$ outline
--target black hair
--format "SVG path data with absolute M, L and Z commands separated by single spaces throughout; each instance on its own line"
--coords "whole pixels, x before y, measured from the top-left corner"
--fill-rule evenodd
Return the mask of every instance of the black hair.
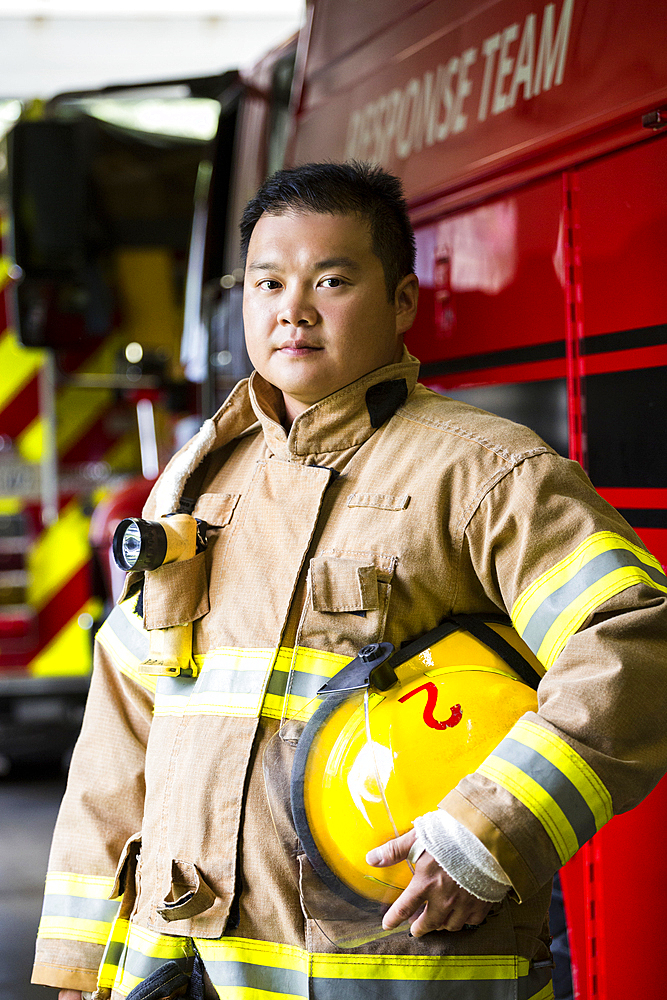
M 281 215 L 287 212 L 329 214 L 355 214 L 369 223 L 372 250 L 382 263 L 388 298 L 392 302 L 399 280 L 414 271 L 416 250 L 413 230 L 408 217 L 401 181 L 378 166 L 354 161 L 344 163 L 310 163 L 295 168 L 278 171 L 266 180 L 246 207 L 240 224 L 242 261 L 245 265 L 250 239 L 254 228 L 262 214 Z

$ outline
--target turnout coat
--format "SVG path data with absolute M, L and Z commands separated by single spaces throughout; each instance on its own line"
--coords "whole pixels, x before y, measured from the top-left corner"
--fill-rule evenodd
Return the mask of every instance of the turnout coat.
M 196 944 L 218 993 L 223 998 L 383 998 L 387 1000 L 542 1000 L 552 996 L 546 915 L 552 874 L 609 819 L 645 797 L 667 767 L 665 651 L 667 578 L 623 519 L 597 495 L 578 465 L 561 458 L 529 430 L 417 386 L 418 363 L 406 353 L 400 363 L 379 369 L 310 407 L 285 432 L 280 421 L 280 395 L 256 373 L 236 387 L 218 413 L 171 462 L 149 499 L 145 517 L 176 510 L 188 477 L 206 454 L 211 455 L 194 512 L 213 526 L 205 553 L 128 579 L 125 595 L 99 631 L 90 697 L 53 843 L 33 980 L 119 998 L 170 957 L 185 962 Z M 293 859 L 282 854 L 272 827 L 261 769 L 263 751 L 284 713 L 294 715 L 364 644 L 385 639 L 397 646 L 428 631 L 451 613 L 505 613 L 545 667 L 537 713 L 525 715 L 477 770 L 446 795 L 440 805 L 476 834 L 506 870 L 513 888 L 480 928 L 413 939 L 403 932 L 349 951 L 338 949 L 300 909 Z M 156 678 L 136 671 L 148 648 L 147 630 L 193 621 L 198 677 Z

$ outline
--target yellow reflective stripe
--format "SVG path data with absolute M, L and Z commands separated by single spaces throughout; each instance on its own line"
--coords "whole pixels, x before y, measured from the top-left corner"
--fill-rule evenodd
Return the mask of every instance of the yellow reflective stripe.
M 545 598 L 575 576 L 584 564 L 596 556 L 611 549 L 624 548 L 629 550 L 648 565 L 662 571 L 660 563 L 652 555 L 616 533 L 608 531 L 594 533 L 586 539 L 569 555 L 543 574 L 518 598 L 512 609 L 512 619 L 515 627 L 519 632 L 523 632 L 529 620 Z
M 310 954 L 297 946 L 257 940 L 231 937 L 225 937 L 218 939 L 196 939 L 197 948 L 204 962 L 238 962 L 308 974 Z
M 508 736 L 541 754 L 569 779 L 583 798 L 593 814 L 598 830 L 613 817 L 613 806 L 610 793 L 598 775 L 575 750 L 555 734 L 529 721 L 521 720 L 512 729 Z
M 285 696 L 270 689 L 275 682 L 284 690 L 292 663 L 294 672 L 289 703 L 289 717 L 300 714 L 307 705 L 311 714 L 319 702 L 315 697 L 318 687 L 349 662 L 349 657 L 300 646 L 294 658 L 292 648 L 282 647 L 278 650 L 263 648 L 223 648 L 195 656 L 195 661 L 200 669 L 197 679 L 186 677 L 160 678 L 156 687 L 155 717 L 192 715 L 255 717 L 259 714 L 273 718 L 281 718 Z
M 537 579 L 517 600 L 512 609 L 512 619 L 516 629 L 547 668 L 552 665 L 570 636 L 576 632 L 591 612 L 611 597 L 636 584 L 643 583 L 650 587 L 667 593 L 667 580 L 659 562 L 645 550 L 614 532 L 606 531 L 594 534 L 583 542 L 569 555 Z
M 548 670 L 552 666 L 571 635 L 575 634 L 591 612 L 610 598 L 636 584 L 644 583 L 667 592 L 667 586 L 663 587 L 657 584 L 648 574 L 637 567 L 622 567 L 610 573 L 589 588 L 581 598 L 574 602 L 556 619 L 536 653 L 537 657 Z
M 255 717 L 259 715 L 266 687 L 277 653 L 276 649 L 256 648 L 223 648 L 195 656 L 195 662 L 200 667 L 197 679 L 186 677 L 160 678 L 156 689 L 155 717 L 167 716 L 198 715 Z
M 552 841 L 563 865 L 580 847 L 575 831 L 564 812 L 548 792 L 529 775 L 510 762 L 491 754 L 476 771 L 503 787 L 529 809 L 542 825 Z
M 105 945 L 108 939 L 111 922 L 100 921 L 71 917 L 67 918 L 46 916 L 41 918 L 38 929 L 38 938 L 47 939 L 63 939 Z
M 98 988 L 111 988 L 125 996 L 148 975 L 166 961 L 183 959 L 192 955 L 192 941 L 189 937 L 163 935 L 130 924 L 126 918 L 116 920 L 108 940 L 98 976 Z
M 111 630 L 104 630 L 104 626 L 97 632 L 97 638 L 101 646 L 105 649 L 112 659 L 119 672 L 123 674 L 150 693 L 155 694 L 157 678 L 151 675 L 139 673 L 137 667 L 140 661 L 129 651 L 123 645 Z
M 294 670 L 288 702 L 286 717 L 293 718 L 297 716 L 305 721 L 310 718 L 321 702 L 316 693 L 318 688 L 350 662 L 350 658 L 336 653 L 316 650 L 308 647 L 299 647 L 293 664 L 293 649 L 288 647 L 280 647 L 274 668 L 274 672 L 264 699 L 261 712 L 262 716 L 279 719 L 283 716 L 285 695 L 276 693 L 271 690 L 274 678 L 280 677 L 286 687 L 288 683 L 290 668 Z
M 530 969 L 530 960 L 519 956 L 503 955 L 462 956 L 458 955 L 366 955 L 338 953 L 311 953 L 294 946 L 248 939 L 227 937 L 217 940 L 194 938 L 204 963 L 235 962 L 309 974 L 314 977 L 329 978 L 379 980 L 401 980 L 407 978 L 426 981 L 437 980 L 511 979 L 527 975 Z
M 99 876 L 90 876 L 72 873 L 52 871 L 46 875 L 45 894 L 70 895 L 98 899 L 109 899 L 115 881 L 113 877 Z
M 400 980 L 408 978 L 418 981 L 447 980 L 493 980 L 514 979 L 528 973 L 530 965 L 529 960 L 521 957 L 504 955 L 456 956 L 382 955 L 380 960 L 374 955 L 314 954 L 312 958 L 312 974 L 328 978 L 377 980 Z
M 351 658 L 340 654 L 300 646 L 298 647 L 296 669 L 302 673 L 332 677 L 349 662 Z M 280 647 L 275 667 L 288 672 L 292 660 L 293 648 L 287 647 Z

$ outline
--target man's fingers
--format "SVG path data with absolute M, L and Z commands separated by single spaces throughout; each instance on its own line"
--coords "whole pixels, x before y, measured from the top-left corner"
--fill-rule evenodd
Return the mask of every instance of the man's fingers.
M 385 914 L 382 921 L 382 925 L 385 930 L 393 929 L 414 916 L 424 904 L 426 896 L 423 887 L 413 885 L 414 878 L 408 886 Z
M 456 932 L 461 930 L 467 925 L 478 925 L 483 921 L 491 908 L 491 904 L 480 900 L 461 899 L 455 896 L 450 901 L 449 905 L 443 908 L 441 900 L 438 900 L 438 905 L 434 906 L 432 902 L 428 903 L 424 912 L 417 917 L 411 926 L 411 934 L 416 938 L 435 930 L 444 930 L 450 932 Z
M 412 830 L 396 839 L 392 840 L 369 852 L 366 857 L 366 862 L 370 865 L 377 867 L 386 867 L 407 859 L 408 854 L 416 838 L 416 832 Z

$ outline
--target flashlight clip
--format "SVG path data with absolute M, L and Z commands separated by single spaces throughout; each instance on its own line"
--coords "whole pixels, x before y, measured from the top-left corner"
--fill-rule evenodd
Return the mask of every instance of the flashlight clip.
M 386 690 L 394 684 L 397 679 L 394 669 L 388 661 L 396 649 L 393 644 L 386 642 L 369 644 L 362 648 L 354 659 L 339 671 L 332 678 L 319 688 L 317 696 L 324 696 L 336 693 L 341 693 L 364 689 L 372 685 L 382 691 Z

